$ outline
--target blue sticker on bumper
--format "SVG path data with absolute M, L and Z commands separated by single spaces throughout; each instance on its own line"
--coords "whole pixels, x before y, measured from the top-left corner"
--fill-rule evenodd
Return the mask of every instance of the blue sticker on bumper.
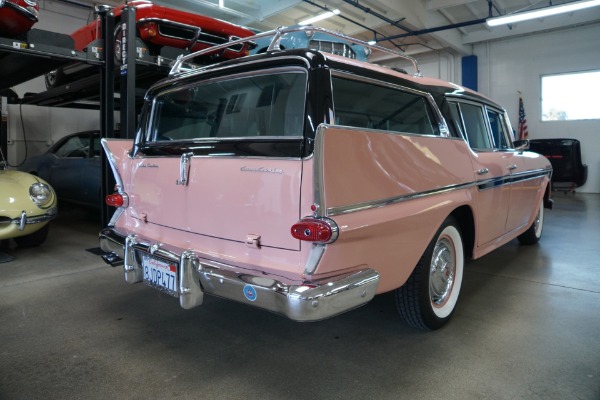
M 257 298 L 257 294 L 256 290 L 253 286 L 247 285 L 245 285 L 243 289 L 244 295 L 249 301 L 255 301 Z

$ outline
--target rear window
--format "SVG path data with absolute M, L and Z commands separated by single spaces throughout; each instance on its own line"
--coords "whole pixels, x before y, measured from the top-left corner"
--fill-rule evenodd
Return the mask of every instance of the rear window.
M 146 139 L 151 141 L 190 140 L 208 138 L 293 137 L 303 135 L 303 128 L 307 75 L 302 71 L 272 72 L 271 73 L 204 82 L 197 85 L 183 87 L 161 93 L 154 99 L 150 127 Z
M 335 124 L 363 128 L 384 130 L 405 133 L 428 135 L 439 135 L 440 131 L 427 100 L 423 95 L 392 87 L 386 87 L 364 82 L 334 77 L 332 81 L 333 85 Z

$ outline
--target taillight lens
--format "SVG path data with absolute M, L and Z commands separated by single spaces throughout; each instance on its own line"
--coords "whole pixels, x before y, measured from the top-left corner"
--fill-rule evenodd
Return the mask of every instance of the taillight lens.
M 291 227 L 291 233 L 294 238 L 300 240 L 319 243 L 331 243 L 337 239 L 338 231 L 337 225 L 332 220 L 323 218 L 323 219 L 306 218 L 299 221 Z
M 106 196 L 105 201 L 108 206 L 116 207 L 120 207 L 127 206 L 127 196 L 123 194 L 119 193 L 115 193 Z

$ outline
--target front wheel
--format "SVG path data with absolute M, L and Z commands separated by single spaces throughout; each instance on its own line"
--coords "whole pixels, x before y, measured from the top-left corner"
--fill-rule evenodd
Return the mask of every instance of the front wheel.
M 419 262 L 406 283 L 395 291 L 396 302 L 399 314 L 412 327 L 428 330 L 440 329 L 451 317 L 457 303 L 462 282 L 464 267 L 464 250 L 461 232 L 459 226 L 454 217 L 450 216 L 444 222 L 428 246 Z
M 13 238 L 14 240 L 19 247 L 27 248 L 40 246 L 46 239 L 48 235 L 49 231 L 50 224 L 48 223 L 40 229 L 28 235 Z
M 536 216 L 531 226 L 522 234 L 517 237 L 517 238 L 521 244 L 528 245 L 536 244 L 542 236 L 544 216 L 544 208 L 543 197 L 539 204 Z

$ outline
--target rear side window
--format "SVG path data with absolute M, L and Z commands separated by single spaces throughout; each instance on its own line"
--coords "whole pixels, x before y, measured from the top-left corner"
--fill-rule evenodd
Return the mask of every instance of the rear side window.
M 448 101 L 452 123 L 462 134 L 468 142 L 471 148 L 475 150 L 506 150 L 512 148 L 510 123 L 505 112 L 496 110 L 484 105 L 472 103 Z
M 160 94 L 154 99 L 150 127 L 146 140 L 151 141 L 188 140 L 207 138 L 235 138 L 295 136 L 303 136 L 303 131 L 306 85 L 307 78 L 305 73 L 298 71 L 238 77 L 232 79 L 211 81 L 168 91 Z
M 465 103 L 461 103 L 460 108 L 462 115 L 467 138 L 472 149 L 493 149 L 488 133 L 482 107 Z
M 90 138 L 89 134 L 85 134 L 81 135 L 70 137 L 63 145 L 56 149 L 55 154 L 58 157 L 73 157 L 77 158 L 82 157 L 88 157 L 89 152 Z
M 427 99 L 419 94 L 390 87 L 386 87 L 359 81 L 333 77 L 333 96 L 335 119 L 335 124 L 354 127 L 392 131 L 403 133 L 430 135 L 440 135 L 439 127 L 434 117 Z

